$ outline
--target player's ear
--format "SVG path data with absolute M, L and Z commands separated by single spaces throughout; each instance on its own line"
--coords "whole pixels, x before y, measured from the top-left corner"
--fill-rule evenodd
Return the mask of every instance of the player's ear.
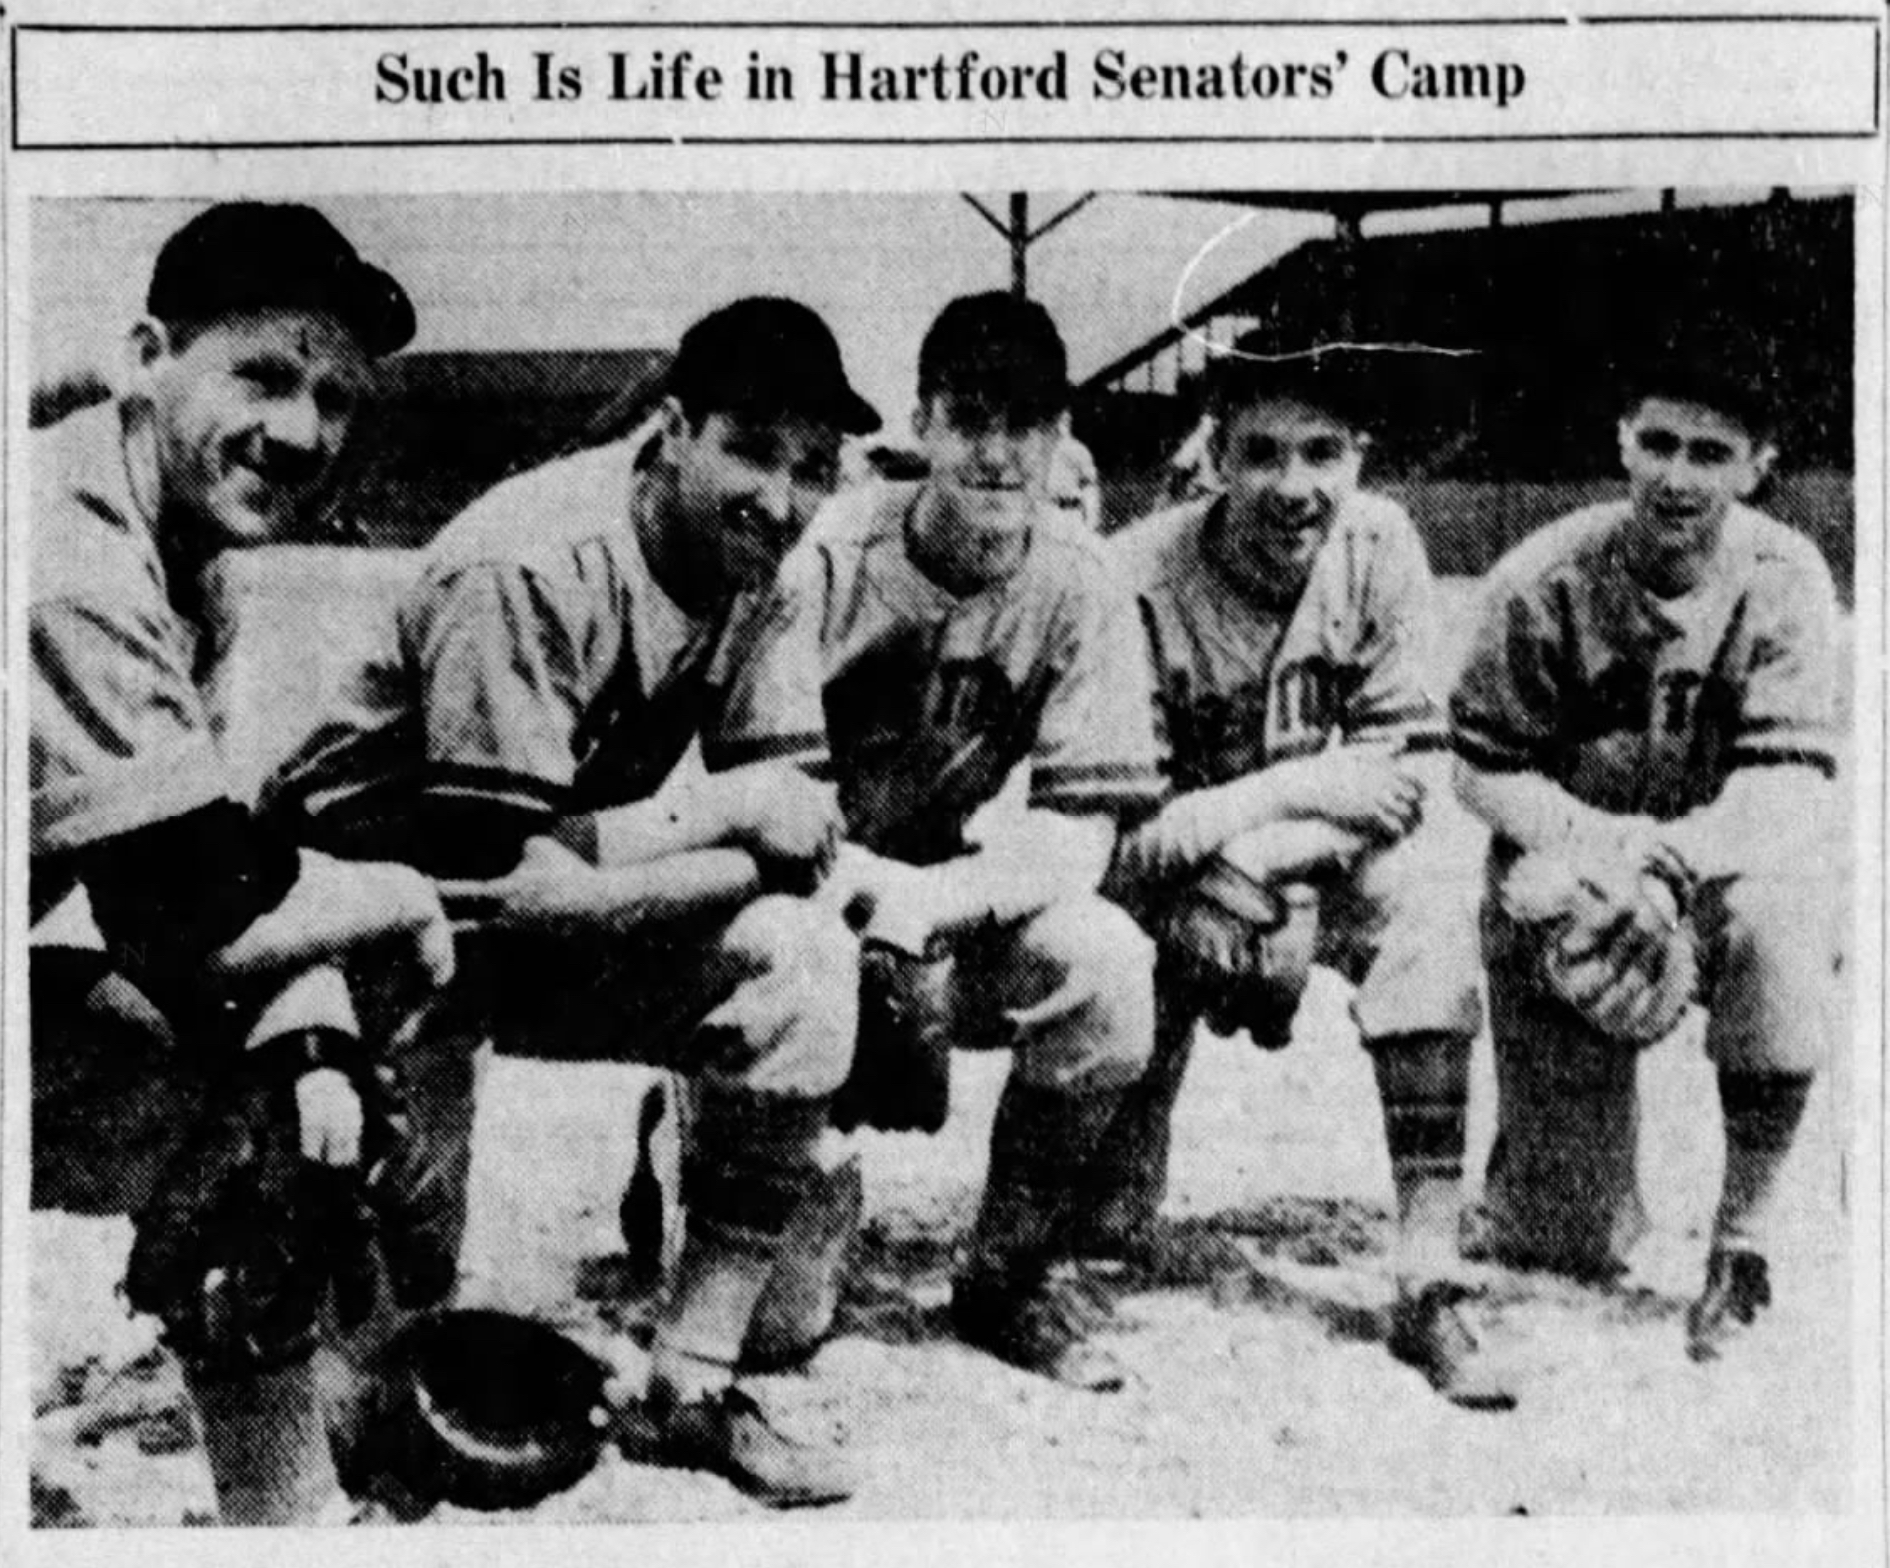
M 1769 442 L 1760 442 L 1755 444 L 1749 463 L 1747 476 L 1739 491 L 1739 499 L 1744 500 L 1748 499 L 1760 488 L 1771 471 L 1778 455 L 1776 444 Z
M 1619 457 L 1624 468 L 1631 465 L 1635 450 L 1632 423 L 1628 416 L 1624 416 L 1617 421 L 1617 437 Z
M 126 336 L 126 366 L 128 387 L 143 390 L 148 385 L 157 365 L 168 356 L 171 350 L 170 335 L 164 324 L 148 316 L 135 322 Z
M 659 407 L 658 414 L 660 434 L 665 441 L 679 440 L 693 433 L 694 425 L 682 403 L 675 396 L 666 396 Z

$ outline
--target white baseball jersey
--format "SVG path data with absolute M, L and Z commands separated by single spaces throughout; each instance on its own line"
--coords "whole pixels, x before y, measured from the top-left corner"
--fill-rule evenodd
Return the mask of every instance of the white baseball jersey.
M 1550 525 L 1513 550 L 1493 571 L 1479 630 L 1451 703 L 1452 739 L 1456 753 L 1481 770 L 1537 772 L 1601 811 L 1671 819 L 1714 800 L 1735 768 L 1792 762 L 1835 773 L 1836 597 L 1829 568 L 1810 539 L 1747 507 L 1734 505 L 1703 582 L 1683 599 L 1657 599 L 1627 574 L 1620 541 L 1631 514 L 1626 501 L 1583 509 Z
M 790 756 L 816 771 L 831 766 L 853 836 L 880 853 L 924 865 L 963 852 L 963 828 L 1020 764 L 1029 763 L 1031 804 L 1050 810 L 1123 816 L 1147 810 L 1158 794 L 1145 665 L 1131 603 L 1111 576 L 1095 538 L 1047 508 L 1036 518 L 1025 559 L 1012 575 L 969 596 L 957 596 L 927 577 L 907 552 L 906 528 L 921 487 L 877 484 L 837 496 L 783 569 L 776 593 L 751 628 L 752 658 L 732 673 L 721 733 L 704 751 L 713 767 L 769 756 Z
M 1442 745 L 1443 705 L 1430 689 L 1431 574 L 1414 527 L 1400 506 L 1376 494 L 1355 493 L 1342 506 L 1299 594 L 1269 603 L 1252 583 L 1223 564 L 1216 542 L 1225 504 L 1219 496 L 1202 497 L 1139 522 L 1112 541 L 1118 570 L 1137 595 L 1152 664 L 1162 759 L 1172 788 L 1186 791 L 1219 784 L 1325 747 L 1335 737 L 1420 749 Z

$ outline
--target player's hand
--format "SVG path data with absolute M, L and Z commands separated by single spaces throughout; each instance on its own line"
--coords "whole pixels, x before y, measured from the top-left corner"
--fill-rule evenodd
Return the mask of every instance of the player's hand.
M 303 1159 L 331 1167 L 352 1167 L 360 1162 L 364 1118 L 360 1099 L 345 1073 L 334 1067 L 320 1067 L 303 1074 L 295 1083 L 294 1090 L 299 1129 L 300 1148 Z
M 298 879 L 280 904 L 260 917 L 210 960 L 212 971 L 226 977 L 243 977 L 331 958 L 350 949 L 397 937 L 415 960 L 428 985 L 438 989 L 452 977 L 454 960 L 450 927 L 431 881 L 413 869 L 395 864 L 344 862 L 306 849 L 301 853 Z
M 1317 817 L 1341 827 L 1396 841 L 1414 830 L 1423 816 L 1425 785 L 1393 757 L 1378 752 L 1340 746 L 1287 765 L 1295 769 L 1293 794 L 1301 809 L 1298 814 Z
M 915 959 L 929 957 L 937 944 L 973 922 L 980 912 L 969 888 L 952 876 L 950 863 L 935 867 L 915 867 L 882 858 L 875 864 L 872 875 L 853 908 L 863 924 L 862 939 Z
M 1618 848 L 1621 859 L 1666 883 L 1684 915 L 1690 905 L 1699 880 L 1690 863 L 1673 841 L 1668 825 L 1647 817 L 1619 818 L 1620 830 Z
M 813 869 L 817 879 L 829 870 L 844 827 L 834 785 L 812 779 L 799 769 L 787 765 L 763 763 L 717 775 L 714 786 L 721 792 L 721 808 L 730 839 L 760 858 Z

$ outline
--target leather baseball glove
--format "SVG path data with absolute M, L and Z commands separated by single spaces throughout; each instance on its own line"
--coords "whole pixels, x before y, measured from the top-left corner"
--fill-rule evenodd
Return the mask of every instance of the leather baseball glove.
M 1242 867 L 1236 857 L 1222 852 L 1181 892 L 1164 921 L 1161 941 L 1165 957 L 1217 1033 L 1230 1034 L 1245 1029 L 1258 1047 L 1277 1050 L 1290 1043 L 1292 1023 L 1311 968 L 1319 930 L 1319 897 L 1316 888 L 1303 881 L 1261 880 Z
M 1496 890 L 1499 908 L 1525 932 L 1542 986 L 1607 1037 L 1640 1048 L 1670 1034 L 1697 993 L 1700 975 L 1697 937 L 1689 913 L 1693 887 L 1684 866 L 1668 854 L 1655 857 L 1616 852 L 1553 854 L 1542 852 L 1521 856 L 1503 875 Z

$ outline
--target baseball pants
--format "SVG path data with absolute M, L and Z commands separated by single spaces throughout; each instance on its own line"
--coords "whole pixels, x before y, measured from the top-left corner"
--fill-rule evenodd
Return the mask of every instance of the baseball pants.
M 1497 1071 L 1497 1135 L 1486 1178 L 1487 1244 L 1499 1258 L 1603 1277 L 1619 1272 L 1624 1254 L 1646 1229 L 1637 1169 L 1639 1053 L 1596 1032 L 1537 984 L 1532 941 L 1490 904 L 1482 916 Z M 1801 876 L 1742 876 L 1704 884 L 1692 911 L 1701 950 L 1706 1053 L 1717 1066 L 1738 1073 L 1810 1074 L 1823 1065 L 1837 1024 L 1837 946 L 1830 888 L 1815 873 Z

